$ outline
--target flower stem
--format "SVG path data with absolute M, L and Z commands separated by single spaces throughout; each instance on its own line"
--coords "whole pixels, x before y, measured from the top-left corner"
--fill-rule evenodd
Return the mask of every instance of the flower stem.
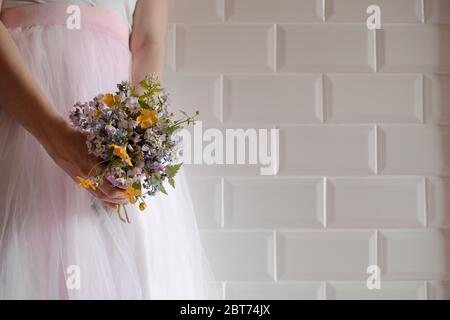
M 90 170 L 88 174 L 88 178 L 90 176 L 93 169 L 99 165 L 103 163 L 108 162 L 108 160 L 103 160 L 105 161 L 102 161 L 94 165 Z
M 117 208 L 117 213 L 119 218 L 122 222 L 126 223 L 127 221 L 124 219 L 123 218 L 120 213 L 120 209 L 121 205 L 118 205 Z
M 127 213 L 127 211 L 125 205 L 123 207 L 124 209 L 126 220 L 128 223 L 131 223 L 129 219 L 129 217 Z

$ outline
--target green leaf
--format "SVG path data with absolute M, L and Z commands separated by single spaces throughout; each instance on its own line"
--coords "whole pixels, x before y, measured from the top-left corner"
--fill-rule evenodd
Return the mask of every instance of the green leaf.
M 189 115 L 184 111 L 183 110 L 179 110 L 185 117 L 189 118 Z
M 145 80 L 140 81 L 139 85 L 144 89 L 148 90 L 150 87 L 148 83 L 147 79 L 143 79 Z
M 130 89 L 131 95 L 135 97 L 139 97 L 139 95 L 136 91 L 134 87 L 131 87 Z
M 140 190 L 141 188 L 141 184 L 138 182 L 136 182 L 132 184 L 132 187 L 135 189 Z
M 180 127 L 182 126 L 175 125 L 174 126 L 170 126 L 164 129 L 163 132 L 168 135 L 172 135 L 173 134 L 182 128 Z
M 174 177 L 177 173 L 182 165 L 182 163 L 179 164 L 167 166 L 165 169 L 165 172 L 167 176 L 169 179 Z
M 150 183 L 153 185 L 158 185 L 160 182 L 158 178 L 154 175 L 153 174 L 150 178 Z
M 168 195 L 168 194 L 164 186 L 163 185 L 162 183 L 160 186 L 160 191 L 166 195 Z
M 141 96 L 139 99 L 138 97 L 139 106 L 140 104 L 141 108 L 148 108 L 147 104 Z
M 167 179 L 169 180 L 168 181 L 169 183 L 172 187 L 173 188 L 175 188 L 175 180 L 171 177 Z
M 153 177 L 159 181 L 161 180 L 161 174 L 158 172 L 157 172 L 153 174 Z

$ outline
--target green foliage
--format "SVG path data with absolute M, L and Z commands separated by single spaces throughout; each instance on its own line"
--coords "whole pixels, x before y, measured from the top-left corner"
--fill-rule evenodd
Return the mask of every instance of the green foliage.
M 177 173 L 181 167 L 183 163 L 179 163 L 181 164 L 171 165 L 166 167 L 165 170 L 166 175 L 169 183 L 174 189 L 175 187 L 175 183 L 174 178 Z

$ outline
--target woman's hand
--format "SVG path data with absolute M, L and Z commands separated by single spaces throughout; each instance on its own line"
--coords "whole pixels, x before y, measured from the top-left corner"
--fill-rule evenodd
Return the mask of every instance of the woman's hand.
M 48 132 L 43 140 L 40 141 L 48 153 L 58 166 L 62 168 L 72 179 L 78 183 L 76 178 L 78 176 L 85 178 L 92 176 L 101 171 L 104 166 L 98 165 L 103 159 L 88 154 L 86 143 L 86 134 L 78 132 L 62 119 L 57 119 L 51 121 L 48 127 Z M 114 188 L 108 181 L 104 181 L 95 191 L 90 189 L 88 191 L 101 200 L 107 205 L 112 208 L 116 208 L 117 204 L 126 204 L 128 201 L 121 188 Z

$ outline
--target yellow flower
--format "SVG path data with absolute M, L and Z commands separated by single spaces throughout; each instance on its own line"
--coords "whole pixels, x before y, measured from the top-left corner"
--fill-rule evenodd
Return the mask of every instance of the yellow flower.
M 103 95 L 102 102 L 104 103 L 109 107 L 111 107 L 120 102 L 120 97 L 121 96 L 117 95 L 114 96 L 110 93 Z
M 132 166 L 132 163 L 130 158 L 125 148 L 114 144 L 111 144 L 108 146 L 114 148 L 113 154 L 118 156 L 130 166 Z
M 136 201 L 136 197 L 141 195 L 141 191 L 140 187 L 139 189 L 134 188 L 132 185 L 128 185 L 126 190 L 123 194 L 127 197 L 131 204 L 135 204 L 137 200 Z
M 146 209 L 146 205 L 145 202 L 141 202 L 139 205 L 139 207 L 140 211 L 144 211 Z
M 94 115 L 97 119 L 100 118 L 101 114 L 101 111 L 97 109 L 94 113 Z
M 156 110 L 152 110 L 144 109 L 141 113 L 136 119 L 136 120 L 140 126 L 144 129 L 145 129 L 158 122 L 157 113 L 157 111 Z
M 97 186 L 96 182 L 93 181 L 88 179 L 83 178 L 79 176 L 77 176 L 76 179 L 78 179 L 79 183 L 77 185 L 79 188 L 80 186 L 85 188 L 88 189 L 96 190 L 96 186 Z

